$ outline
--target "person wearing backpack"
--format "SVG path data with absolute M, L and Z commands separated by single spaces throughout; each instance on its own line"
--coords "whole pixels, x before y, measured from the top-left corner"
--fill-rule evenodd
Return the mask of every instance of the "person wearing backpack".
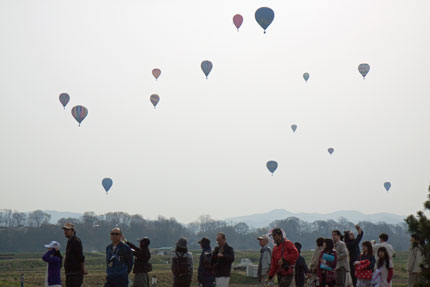
M 187 239 L 181 237 L 177 242 L 175 251 L 173 255 L 172 260 L 171 268 L 174 278 L 173 287 L 188 287 L 191 285 L 193 270 L 193 260 L 191 252 L 188 252 L 187 243 Z
M 202 251 L 199 262 L 198 273 L 198 278 L 199 286 L 204 287 L 214 287 L 215 285 L 215 278 L 213 274 L 212 273 L 212 264 L 211 266 L 212 253 L 210 245 L 210 241 L 208 238 L 204 237 L 198 242 L 200 244 Z
M 218 233 L 216 239 L 218 245 L 213 252 L 212 255 L 211 261 L 213 273 L 215 275 L 216 285 L 218 287 L 228 287 L 229 285 L 231 273 L 231 267 L 234 260 L 234 251 L 232 247 L 227 244 L 226 237 L 224 233 Z
M 133 282 L 133 287 L 149 287 L 149 279 L 148 272 L 152 271 L 152 266 L 149 262 L 151 255 L 149 249 L 150 241 L 148 237 L 143 237 L 145 238 L 138 239 L 139 247 L 126 240 L 122 234 L 121 238 L 131 249 L 135 257 L 135 262 L 133 272 L 135 274 Z

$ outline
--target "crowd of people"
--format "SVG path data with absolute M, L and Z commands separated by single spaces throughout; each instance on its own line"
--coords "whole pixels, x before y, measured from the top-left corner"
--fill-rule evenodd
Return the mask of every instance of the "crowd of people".
M 257 273 L 260 286 L 272 286 L 276 276 L 278 287 L 302 287 L 306 285 L 312 287 L 338 286 L 347 287 L 391 287 L 394 273 L 393 263 L 394 249 L 388 242 L 388 234 L 382 233 L 379 237 L 379 243 L 368 241 L 361 242 L 364 232 L 360 227 L 356 226 L 357 234 L 346 230 L 343 235 L 339 230 L 333 230 L 331 238 L 316 238 L 316 246 L 309 267 L 301 253 L 302 243 L 289 241 L 280 228 L 275 228 L 269 235 L 263 235 L 257 238 L 261 248 Z M 127 240 L 119 228 L 113 228 L 110 234 L 112 243 L 106 247 L 106 278 L 105 287 L 127 287 L 129 283 L 129 274 L 134 271 L 133 287 L 150 287 L 148 272 L 152 271 L 150 247 L 150 239 L 146 237 L 138 239 L 139 247 Z M 198 284 L 202 287 L 229 287 L 232 265 L 235 259 L 234 250 L 227 242 L 226 234 L 218 233 L 216 237 L 217 246 L 212 250 L 210 240 L 204 236 L 199 242 L 202 250 L 200 255 L 197 273 Z M 66 253 L 64 263 L 66 287 L 81 287 L 86 273 L 85 258 L 81 240 L 77 237 L 74 225 L 67 222 L 62 228 L 67 239 Z M 189 287 L 192 283 L 194 268 L 193 257 L 188 248 L 188 240 L 182 236 L 176 243 L 176 247 L 171 259 L 171 271 L 173 275 L 173 287 Z M 63 266 L 63 260 L 60 250 L 60 243 L 53 241 L 45 247 L 49 250 L 41 257 L 47 264 L 45 286 L 57 287 L 62 285 L 60 271 Z M 417 234 L 412 234 L 408 258 L 407 269 L 409 273 L 408 286 L 414 286 L 421 281 L 421 266 L 423 262 L 423 255 L 419 245 L 420 239 Z M 272 251 L 270 245 L 270 236 L 275 244 Z

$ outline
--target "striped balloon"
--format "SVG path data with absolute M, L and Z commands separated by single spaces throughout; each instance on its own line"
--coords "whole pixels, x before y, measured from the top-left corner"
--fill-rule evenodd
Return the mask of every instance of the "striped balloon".
M 63 106 L 64 108 L 64 110 L 66 106 L 70 100 L 70 96 L 66 93 L 61 93 L 59 97 L 60 102 Z
M 88 114 L 88 111 L 86 107 L 79 105 L 74 107 L 73 107 L 71 112 L 72 114 L 72 115 L 79 124 L 80 127 L 81 122 L 85 119 Z

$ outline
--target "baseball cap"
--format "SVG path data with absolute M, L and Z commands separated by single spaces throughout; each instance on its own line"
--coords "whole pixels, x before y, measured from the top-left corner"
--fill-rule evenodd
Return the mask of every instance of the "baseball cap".
M 74 230 L 74 224 L 70 223 L 71 222 L 66 222 L 64 226 L 63 225 L 62 229 L 73 230 Z
M 49 248 L 56 248 L 60 249 L 61 247 L 60 243 L 56 241 L 51 241 L 49 244 L 45 245 L 44 246 L 44 247 Z
M 256 238 L 259 240 L 265 240 L 269 241 L 269 237 L 267 235 L 263 235 Z

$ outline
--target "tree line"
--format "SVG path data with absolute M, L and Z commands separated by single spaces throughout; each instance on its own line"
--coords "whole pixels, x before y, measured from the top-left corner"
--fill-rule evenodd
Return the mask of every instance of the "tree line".
M 341 231 L 350 230 L 355 232 L 355 225 L 344 218 L 333 220 L 306 222 L 294 217 L 274 221 L 265 228 L 251 228 L 245 223 L 232 223 L 213 219 L 207 215 L 202 215 L 194 222 L 187 224 L 181 224 L 174 218 L 167 218 L 160 216 L 154 220 L 148 220 L 137 214 L 133 215 L 123 212 L 110 212 L 99 216 L 93 212 L 85 212 L 81 218 L 62 218 L 55 224 L 49 224 L 51 216 L 39 209 L 28 214 L 21 212 L 3 209 L 0 213 L 0 253 L 25 252 L 37 252 L 43 250 L 43 245 L 55 239 L 65 246 L 66 240 L 61 229 L 65 222 L 72 222 L 75 226 L 78 236 L 82 240 L 85 250 L 89 252 L 104 251 L 106 245 L 110 243 L 110 230 L 114 227 L 120 227 L 127 239 L 133 241 L 144 236 L 150 237 L 151 243 L 150 248 L 173 247 L 179 237 L 184 236 L 188 239 L 190 249 L 199 249 L 198 241 L 204 236 L 212 240 L 212 245 L 216 245 L 215 238 L 217 233 L 222 232 L 226 234 L 229 244 L 237 250 L 258 250 L 259 246 L 256 238 L 263 234 L 268 234 L 272 228 L 279 227 L 286 231 L 287 238 L 294 242 L 299 241 L 303 246 L 303 250 L 309 250 L 315 247 L 315 241 L 317 237 L 331 237 L 331 231 L 337 229 Z M 358 223 L 364 231 L 364 240 L 377 240 L 379 234 L 383 232 L 389 234 L 389 241 L 396 250 L 407 250 L 409 246 L 409 236 L 406 224 L 371 223 L 363 221 Z

